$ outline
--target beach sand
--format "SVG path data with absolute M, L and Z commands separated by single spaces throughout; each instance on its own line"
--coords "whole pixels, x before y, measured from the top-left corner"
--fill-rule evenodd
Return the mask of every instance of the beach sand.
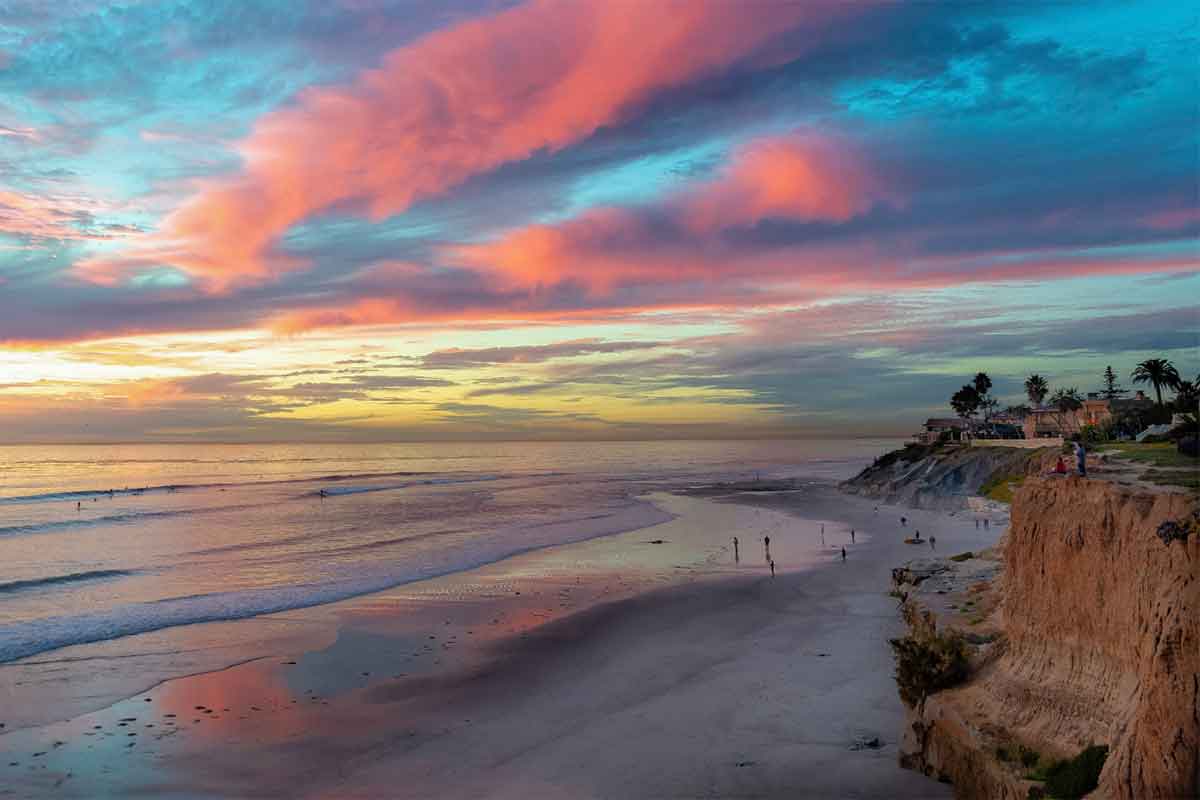
M 678 517 L 652 528 L 532 553 L 491 566 L 334 605 L 247 621 L 238 638 L 276 649 L 234 667 L 166 681 L 139 695 L 66 721 L 0 733 L 0 786 L 16 797 L 319 797 L 682 798 L 715 797 L 933 798 L 951 796 L 949 788 L 896 766 L 901 716 L 886 639 L 901 632 L 894 599 L 887 595 L 891 568 L 908 558 L 930 555 L 930 547 L 902 543 L 916 529 L 937 537 L 939 555 L 991 545 L 1003 526 L 976 531 L 972 518 L 875 505 L 823 486 L 798 491 L 709 497 L 654 495 L 654 502 Z M 778 576 L 772 579 L 762 551 L 762 535 L 770 535 Z M 729 537 L 741 538 L 741 564 L 734 564 Z M 30 691 L 50 691 L 46 680 Z

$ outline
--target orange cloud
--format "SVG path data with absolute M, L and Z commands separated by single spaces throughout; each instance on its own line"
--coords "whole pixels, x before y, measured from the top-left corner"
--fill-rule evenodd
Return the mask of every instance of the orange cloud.
M 809 133 L 759 139 L 748 144 L 736 155 L 727 173 L 685 200 L 683 204 L 683 215 L 688 227 L 695 232 L 706 232 L 753 223 L 769 218 L 805 220 L 845 221 L 863 212 L 884 195 L 881 185 L 869 172 L 858 155 L 845 145 Z
M 783 48 L 769 48 L 782 33 L 825 24 L 833 16 L 852 13 L 861 5 L 837 2 L 743 4 L 714 0 L 669 0 L 631 5 L 603 0 L 534 0 L 506 11 L 436 32 L 389 54 L 379 68 L 363 72 L 351 86 L 302 92 L 294 106 L 265 116 L 239 148 L 247 164 L 240 177 L 200 183 L 200 192 L 167 218 L 146 252 L 118 259 L 95 258 L 80 265 L 80 274 L 100 279 L 163 260 L 200 277 L 215 291 L 306 266 L 271 252 L 272 244 L 294 224 L 320 211 L 347 207 L 379 220 L 498 166 L 580 142 L 604 126 L 621 121 L 657 91 L 689 83 L 771 49 L 775 58 L 794 57 L 799 46 L 793 36 Z
M 135 408 L 141 408 L 169 404 L 185 398 L 187 394 L 182 386 L 175 381 L 167 379 L 147 379 L 138 381 L 128 382 L 121 386 L 121 392 L 127 404 Z
M 608 290 L 624 282 L 651 282 L 702 277 L 720 270 L 762 274 L 792 268 L 796 263 L 795 253 L 782 261 L 773 254 L 730 253 L 711 237 L 725 230 L 747 227 L 766 219 L 844 222 L 890 196 L 853 149 L 832 139 L 804 133 L 754 139 L 734 154 L 727 169 L 712 180 L 667 200 L 657 217 L 646 209 L 599 208 L 565 223 L 523 227 L 492 242 L 448 248 L 450 256 L 474 269 L 501 275 L 510 284 L 532 286 L 572 279 L 594 290 Z M 833 264 L 846 258 L 847 248 L 829 254 L 820 248 L 805 248 L 803 262 Z M 671 228 L 664 239 L 655 226 Z

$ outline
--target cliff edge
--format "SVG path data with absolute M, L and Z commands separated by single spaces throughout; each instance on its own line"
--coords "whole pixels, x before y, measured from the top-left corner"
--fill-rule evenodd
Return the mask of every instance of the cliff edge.
M 840 484 L 843 491 L 909 507 L 954 510 L 967 508 L 981 500 L 980 493 L 991 485 L 1022 480 L 1026 476 L 1050 468 L 1058 452 L 1057 448 L 1024 449 L 1005 447 L 968 447 L 946 444 L 924 445 L 912 444 L 881 457 L 853 478 Z
M 1200 509 L 1194 496 L 1071 477 L 1028 477 L 1013 495 L 1010 530 L 999 548 L 1003 565 L 994 581 L 969 581 L 974 619 L 937 618 L 923 607 L 913 570 L 897 570 L 896 581 L 908 619 L 945 632 L 959 627 L 970 664 L 967 681 L 931 694 L 911 712 L 902 747 L 904 764 L 953 783 L 959 797 L 1027 798 L 1044 796 L 1046 765 L 1072 758 L 1092 744 L 1109 748 L 1092 798 L 1200 798 Z M 947 563 L 946 576 L 967 565 Z

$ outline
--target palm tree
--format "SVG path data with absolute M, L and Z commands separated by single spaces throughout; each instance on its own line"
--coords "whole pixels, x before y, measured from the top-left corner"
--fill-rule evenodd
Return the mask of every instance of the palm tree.
M 1058 425 L 1060 433 L 1065 435 L 1071 428 L 1078 428 L 1078 416 L 1076 412 L 1083 407 L 1083 400 L 1075 386 L 1068 389 L 1058 389 L 1050 399 L 1050 405 L 1056 412 L 1054 416 Z
M 1180 384 L 1180 377 L 1175 367 L 1169 360 L 1154 358 L 1139 363 L 1131 374 L 1131 378 L 1134 383 L 1148 383 L 1152 384 L 1156 392 L 1158 406 L 1162 407 L 1162 387 L 1175 388 Z
M 1039 407 L 1042 403 L 1048 393 L 1049 389 L 1046 379 L 1038 374 L 1032 374 L 1025 380 L 1024 387 L 1033 407 Z
M 1175 410 L 1181 413 L 1193 413 L 1197 406 L 1198 401 L 1200 401 L 1200 383 L 1182 380 L 1175 386 L 1176 396 L 1174 402 Z

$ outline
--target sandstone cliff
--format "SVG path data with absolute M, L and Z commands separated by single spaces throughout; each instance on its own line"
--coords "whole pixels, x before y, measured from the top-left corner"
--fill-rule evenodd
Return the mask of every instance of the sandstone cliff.
M 840 485 L 844 491 L 910 507 L 957 510 L 969 506 L 987 483 L 1006 477 L 1019 478 L 1049 468 L 1047 461 L 1052 462 L 1058 451 L 1046 449 L 1031 450 L 1003 447 L 924 447 L 913 445 L 883 456 L 856 476 Z
M 1041 785 L 1028 779 L 1032 765 L 1000 756 L 1017 748 L 1036 757 L 1070 758 L 1092 742 L 1110 747 L 1094 798 L 1176 798 L 1200 796 L 1200 514 L 1195 496 L 1072 478 L 1028 478 L 1013 497 L 1011 528 L 1003 545 L 1003 570 L 981 604 L 989 613 L 985 623 L 969 628 L 974 647 L 972 675 L 965 684 L 931 695 L 920 715 L 913 710 L 903 748 L 907 765 L 953 782 L 959 797 L 1026 798 Z M 911 573 L 898 572 L 898 580 L 912 580 Z

